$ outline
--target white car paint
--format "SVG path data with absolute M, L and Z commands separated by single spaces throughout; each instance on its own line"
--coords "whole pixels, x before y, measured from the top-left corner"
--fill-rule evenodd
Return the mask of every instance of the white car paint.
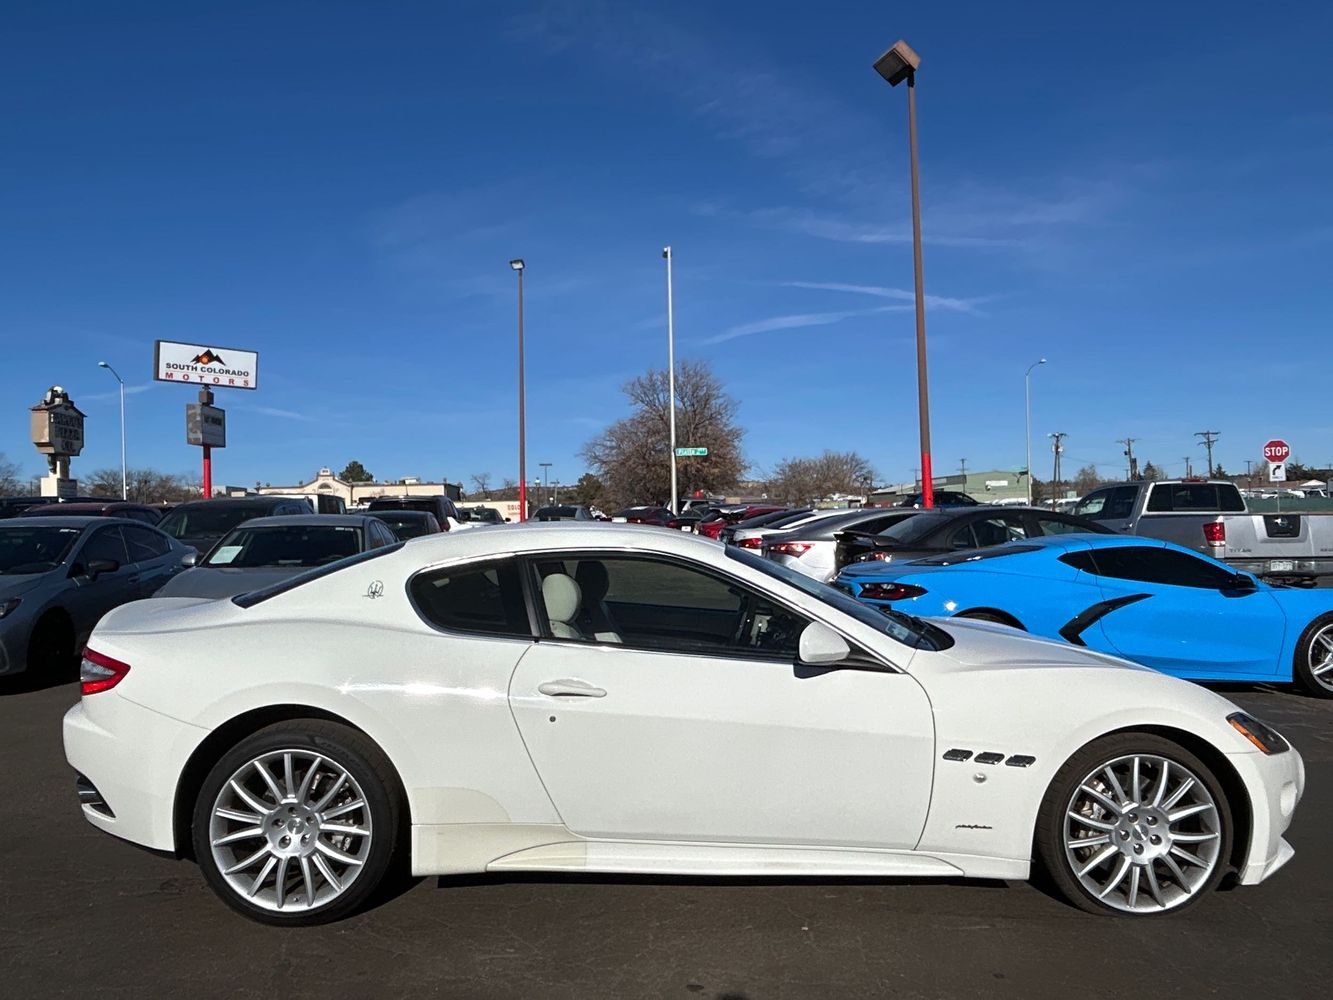
M 1282 837 L 1304 786 L 1299 754 L 1262 755 L 1225 721 L 1236 706 L 1211 691 L 1118 660 L 984 623 L 941 622 L 957 642 L 945 651 L 911 648 L 827 602 L 727 554 L 717 542 L 682 533 L 567 523 L 427 536 L 244 609 L 229 601 L 149 600 L 126 605 L 102 619 L 89 647 L 132 666 L 116 688 L 81 698 L 64 719 L 68 762 L 99 788 L 116 816 L 82 807 L 92 825 L 149 848 L 175 851 L 189 834 L 177 828 L 176 801 L 185 766 L 211 733 L 253 711 L 291 705 L 344 719 L 380 746 L 402 781 L 411 822 L 412 868 L 419 875 L 496 870 L 622 871 L 647 873 L 925 875 L 1025 878 L 1029 873 L 1036 811 L 1056 771 L 1083 745 L 1112 731 L 1149 726 L 1184 731 L 1226 755 L 1249 796 L 1253 820 L 1239 880 L 1257 883 L 1282 865 L 1292 852 Z M 419 570 L 500 555 L 563 552 L 666 554 L 723 573 L 828 626 L 875 658 L 854 668 L 809 670 L 784 662 L 638 650 L 623 646 L 452 634 L 423 622 L 408 598 L 404 581 Z M 986 766 L 940 759 L 952 746 L 1034 756 L 1030 767 Z M 599 687 L 606 697 L 562 700 L 537 690 L 554 681 Z

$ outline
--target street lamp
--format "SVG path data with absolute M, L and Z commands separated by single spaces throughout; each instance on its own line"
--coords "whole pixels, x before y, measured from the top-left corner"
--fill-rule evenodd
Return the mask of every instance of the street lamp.
M 126 458 L 125 398 L 125 384 L 114 368 L 105 361 L 99 361 L 98 365 L 113 374 L 119 384 L 120 408 L 121 452 L 122 487 L 122 500 L 128 500 Z
M 1034 368 L 1047 363 L 1047 359 L 1043 358 L 1028 367 L 1025 373 L 1025 404 L 1026 426 L 1025 438 L 1027 463 L 1027 486 L 1026 497 L 1028 506 L 1032 505 L 1032 452 L 1031 429 L 1030 380 L 1030 375 Z
M 542 488 L 543 503 L 550 503 L 549 472 L 552 463 L 548 462 L 540 462 L 539 465 L 543 471 Z
M 518 448 L 519 518 L 520 522 L 527 520 L 525 436 L 524 327 L 523 275 L 525 264 L 522 259 L 511 259 L 509 265 L 517 274 L 518 322 Z
M 676 431 L 676 404 L 674 370 L 674 328 L 673 307 L 672 252 L 670 245 L 663 248 L 662 255 L 666 262 L 667 296 L 669 421 L 669 445 L 671 494 L 670 509 L 673 515 L 678 514 L 678 482 L 676 448 L 677 444 Z
M 907 81 L 914 268 L 916 328 L 922 492 L 922 508 L 933 508 L 933 498 L 926 348 L 924 292 L 923 279 L 915 93 L 915 74 L 921 60 L 905 41 L 899 40 L 873 64 L 875 69 L 892 87 Z

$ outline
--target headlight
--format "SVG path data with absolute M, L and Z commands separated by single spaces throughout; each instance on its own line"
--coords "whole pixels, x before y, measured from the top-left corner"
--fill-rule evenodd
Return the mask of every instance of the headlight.
M 1258 750 L 1270 755 L 1283 753 L 1291 749 L 1289 742 L 1276 730 L 1259 720 L 1243 712 L 1237 712 L 1227 717 L 1228 723 L 1253 744 Z
M 0 619 L 4 618 L 18 608 L 21 603 L 21 599 L 16 597 L 0 600 Z

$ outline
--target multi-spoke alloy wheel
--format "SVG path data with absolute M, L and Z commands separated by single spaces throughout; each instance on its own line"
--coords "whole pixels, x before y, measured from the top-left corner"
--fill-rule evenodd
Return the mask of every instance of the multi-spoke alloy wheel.
M 268 922 L 307 923 L 336 918 L 362 902 L 382 876 L 393 847 L 397 811 L 381 771 L 386 767 L 376 750 L 356 733 L 314 721 L 275 727 L 251 737 L 218 763 L 202 788 L 195 815 L 195 853 L 215 889 L 234 907 Z
M 1073 902 L 1088 910 L 1152 915 L 1182 908 L 1210 890 L 1222 876 L 1230 847 L 1230 817 L 1221 788 L 1203 763 L 1183 749 L 1155 736 L 1127 734 L 1102 740 L 1085 749 L 1058 774 L 1044 805 L 1038 832 L 1038 848 L 1052 876 Z
M 209 839 L 214 861 L 233 890 L 260 906 L 277 910 L 304 911 L 329 902 L 350 888 L 360 874 L 372 846 L 373 824 L 363 790 L 343 766 L 319 753 L 293 748 L 266 753 L 244 764 L 225 783 L 215 799 Z
M 1295 654 L 1294 674 L 1297 681 L 1310 693 L 1320 697 L 1333 698 L 1333 615 L 1324 615 L 1312 623 L 1303 633 L 1297 643 Z

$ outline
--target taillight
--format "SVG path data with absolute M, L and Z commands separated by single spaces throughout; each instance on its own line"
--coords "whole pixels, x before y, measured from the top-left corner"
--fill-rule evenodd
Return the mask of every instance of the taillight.
M 1226 540 L 1226 527 L 1224 522 L 1218 521 L 1203 524 L 1203 531 L 1206 542 L 1212 544 L 1224 544 Z
M 745 549 L 758 549 L 762 547 L 762 537 L 747 537 L 735 543 L 737 547 Z
M 769 551 L 769 555 L 786 555 L 795 557 L 799 557 L 812 548 L 812 543 L 794 542 L 789 541 L 776 543 L 770 546 Z
M 130 665 L 97 652 L 89 648 L 85 648 L 80 667 L 81 695 L 89 695 L 108 690 L 116 686 L 130 670 Z
M 857 596 L 861 599 L 884 601 L 894 601 L 914 598 L 926 594 L 926 589 L 917 586 L 895 583 L 872 583 L 862 584 Z

